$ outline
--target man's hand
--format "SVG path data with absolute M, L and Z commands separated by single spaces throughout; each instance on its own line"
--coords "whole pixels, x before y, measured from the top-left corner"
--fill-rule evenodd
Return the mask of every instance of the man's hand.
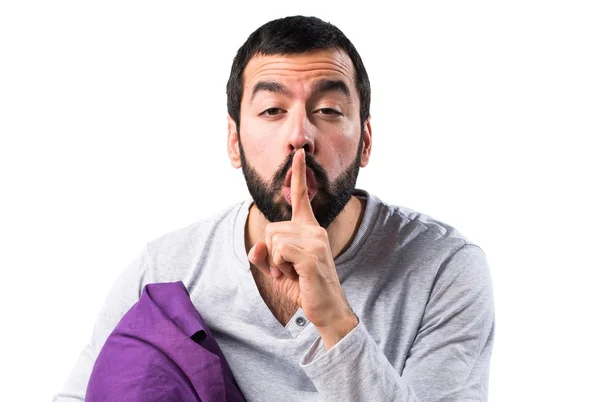
M 337 274 L 330 247 L 327 231 L 319 225 L 314 215 L 309 198 L 306 177 L 305 151 L 301 148 L 293 157 L 291 183 L 292 221 L 269 223 L 265 230 L 265 242 L 257 242 L 249 252 L 248 259 L 263 273 L 271 277 L 275 286 L 292 301 L 302 308 L 307 317 L 318 329 L 327 350 L 331 348 L 358 324 L 358 320 L 352 311 L 346 299 Z

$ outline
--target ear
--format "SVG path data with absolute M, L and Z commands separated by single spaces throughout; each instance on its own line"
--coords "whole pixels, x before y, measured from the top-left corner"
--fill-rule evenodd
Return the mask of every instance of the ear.
M 228 136 L 227 141 L 228 155 L 232 166 L 237 169 L 241 167 L 241 162 L 239 146 L 239 136 L 237 132 L 236 125 L 235 121 L 228 114 L 227 118 L 228 124 Z
M 363 142 L 363 147 L 361 155 L 361 160 L 360 167 L 366 167 L 369 161 L 371 152 L 372 140 L 372 130 L 370 122 L 371 117 L 369 116 L 366 120 L 363 127 L 361 138 Z

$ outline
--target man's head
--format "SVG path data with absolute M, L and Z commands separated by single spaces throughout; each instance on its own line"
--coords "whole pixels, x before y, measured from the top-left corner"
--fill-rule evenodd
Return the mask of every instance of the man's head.
M 250 193 L 260 211 L 272 222 L 291 219 L 291 208 L 289 194 L 291 161 L 297 149 L 306 149 L 307 179 L 312 207 L 318 221 L 325 229 L 337 217 L 349 200 L 354 189 L 359 169 L 368 163 L 371 147 L 370 106 L 370 86 L 367 74 L 360 57 L 353 45 L 338 28 L 317 18 L 297 16 L 274 20 L 257 29 L 240 48 L 234 60 L 227 88 L 229 123 L 228 152 L 233 167 L 242 167 Z

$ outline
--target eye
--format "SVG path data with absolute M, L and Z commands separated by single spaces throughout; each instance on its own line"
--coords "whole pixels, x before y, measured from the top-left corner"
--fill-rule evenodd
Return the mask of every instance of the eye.
M 316 112 L 321 112 L 321 114 L 329 116 L 341 116 L 342 114 L 342 113 L 334 109 L 330 108 L 323 108 L 321 109 L 320 109 Z
M 275 116 L 284 112 L 282 109 L 273 107 L 271 108 L 269 108 L 264 111 L 260 113 L 260 115 Z

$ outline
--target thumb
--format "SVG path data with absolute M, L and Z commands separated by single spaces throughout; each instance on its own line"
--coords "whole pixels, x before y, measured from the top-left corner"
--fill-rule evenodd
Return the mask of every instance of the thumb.
M 271 268 L 268 262 L 268 249 L 265 242 L 258 242 L 248 251 L 248 259 L 250 263 L 258 268 L 263 274 L 277 278 L 282 274 L 277 268 Z

